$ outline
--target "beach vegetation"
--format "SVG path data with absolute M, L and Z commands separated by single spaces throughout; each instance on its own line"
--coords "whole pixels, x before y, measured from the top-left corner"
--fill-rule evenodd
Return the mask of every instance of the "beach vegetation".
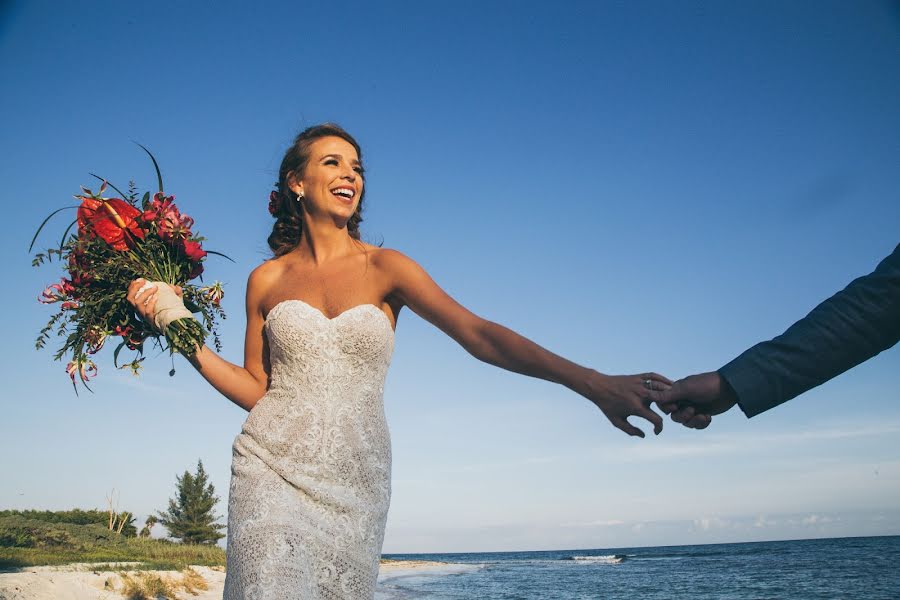
M 138 534 L 134 523 L 135 519 L 132 513 L 128 512 L 116 513 L 113 517 L 109 511 L 105 512 L 97 509 L 85 510 L 75 508 L 70 510 L 61 511 L 37 510 L 0 510 L 0 518 L 19 515 L 27 519 L 37 520 L 49 523 L 66 523 L 80 525 L 93 524 L 104 525 L 122 535 L 132 537 Z M 4 545 L 0 540 L 0 546 Z
M 184 472 L 182 476 L 176 476 L 176 497 L 169 499 L 168 511 L 158 513 L 159 523 L 166 527 L 171 537 L 181 540 L 184 544 L 201 545 L 213 545 L 226 534 L 219 532 L 227 526 L 215 522 L 218 517 L 212 512 L 219 499 L 215 494 L 215 488 L 208 480 L 208 475 L 203 468 L 202 461 L 198 460 L 196 473 Z
M 30 518 L 17 514 L 0 515 L 0 569 L 11 569 L 42 565 L 60 565 L 72 563 L 108 563 L 124 561 L 134 562 L 138 568 L 180 570 L 190 565 L 225 566 L 225 550 L 216 545 L 182 544 L 171 540 L 122 535 L 108 529 L 106 520 L 103 524 L 92 523 L 77 524 Z

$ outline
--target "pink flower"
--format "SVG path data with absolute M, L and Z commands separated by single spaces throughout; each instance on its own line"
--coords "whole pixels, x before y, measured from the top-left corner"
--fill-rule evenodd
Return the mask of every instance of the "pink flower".
M 200 288 L 199 291 L 201 293 L 215 305 L 218 306 L 224 295 L 224 291 L 221 282 L 216 281 L 213 285 Z
M 156 223 L 160 237 L 167 241 L 184 240 L 191 236 L 191 228 L 194 223 L 193 219 L 186 215 L 182 215 L 174 203 L 174 196 L 165 196 L 161 193 L 157 193 L 147 210 L 143 214 L 143 220 Z
M 82 358 L 69 362 L 66 367 L 66 371 L 72 380 L 73 384 L 75 383 L 75 376 L 78 375 L 84 380 L 96 376 L 97 372 L 96 364 L 91 360 L 86 358 Z
M 143 219 L 149 222 L 156 221 L 161 213 L 165 213 L 173 209 L 177 211 L 177 209 L 174 205 L 174 195 L 170 196 L 166 196 L 161 192 L 157 192 L 152 200 L 148 209 L 143 214 Z
M 58 283 L 57 284 L 53 284 L 47 287 L 38 298 L 39 302 L 46 304 L 54 303 L 65 299 L 66 295 L 63 291 L 62 285 Z

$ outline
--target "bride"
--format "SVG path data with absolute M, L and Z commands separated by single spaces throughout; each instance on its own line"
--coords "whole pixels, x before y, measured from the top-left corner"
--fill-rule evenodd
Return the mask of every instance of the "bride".
M 643 437 L 643 432 L 625 420 L 630 416 L 645 418 L 660 433 L 663 419 L 648 407 L 672 382 L 656 373 L 612 377 L 564 359 L 505 327 L 476 316 L 444 292 L 417 263 L 400 252 L 363 243 L 358 232 L 365 189 L 361 149 L 352 136 L 335 124 L 327 123 L 301 131 L 284 156 L 268 210 L 277 218 L 268 242 L 274 256 L 251 271 L 247 285 L 244 366 L 231 364 L 205 345 L 187 359 L 216 390 L 249 413 L 234 442 L 229 495 L 225 599 L 373 598 L 390 496 L 391 450 L 383 403 L 383 386 L 394 344 L 394 329 L 404 306 L 436 326 L 480 360 L 514 372 L 559 383 L 594 403 L 614 426 L 631 435 Z M 173 309 L 171 301 L 180 302 L 180 289 L 138 279 L 130 283 L 127 298 L 141 317 L 164 330 L 167 314 L 184 314 L 183 304 Z

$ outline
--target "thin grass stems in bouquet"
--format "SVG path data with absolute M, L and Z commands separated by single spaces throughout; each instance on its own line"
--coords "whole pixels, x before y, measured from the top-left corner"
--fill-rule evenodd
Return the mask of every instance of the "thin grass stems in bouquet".
M 123 193 L 105 179 L 93 174 L 102 183 L 97 193 L 82 186 L 82 194 L 73 196 L 79 203 L 53 211 L 39 227 L 29 247 L 31 251 L 42 229 L 53 216 L 67 209 L 76 209 L 77 216 L 65 230 L 58 246 L 35 255 L 32 264 L 37 267 L 57 257 L 67 272 L 60 281 L 47 287 L 37 300 L 45 304 L 58 304 L 59 309 L 40 332 L 34 347 L 42 349 L 53 332 L 66 339 L 53 358 L 71 357 L 66 368 L 77 394 L 76 375 L 89 391 L 87 380 L 98 373 L 93 357 L 111 337 L 119 337 L 119 342 L 113 353 L 113 366 L 138 374 L 144 360 L 144 344 L 150 339 L 163 350 L 189 356 L 202 347 L 208 335 L 212 334 L 216 349 L 222 351 L 216 321 L 226 317 L 220 303 L 225 292 L 219 281 L 207 286 L 200 286 L 189 282 L 202 277 L 206 256 L 211 253 L 232 260 L 222 253 L 204 250 L 201 243 L 206 239 L 191 231 L 195 222 L 174 204 L 174 195 L 165 195 L 159 166 L 150 151 L 138 143 L 151 158 L 156 172 L 159 189 L 152 197 L 145 191 L 139 203 L 134 181 L 130 182 L 128 195 Z M 158 307 L 153 322 L 146 322 L 137 315 L 126 297 L 129 283 L 140 278 L 162 285 L 180 286 L 184 308 L 165 318 Z M 124 347 L 136 353 L 130 362 L 120 365 L 117 358 Z M 121 197 L 103 197 L 109 186 Z

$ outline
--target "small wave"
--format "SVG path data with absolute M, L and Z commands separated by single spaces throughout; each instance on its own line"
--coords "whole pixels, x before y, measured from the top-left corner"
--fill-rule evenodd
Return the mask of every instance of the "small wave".
M 608 564 L 619 564 L 623 562 L 627 559 L 627 555 L 619 554 L 615 555 L 584 556 L 575 555 L 577 556 L 568 557 L 568 560 L 572 560 L 578 562 Z

